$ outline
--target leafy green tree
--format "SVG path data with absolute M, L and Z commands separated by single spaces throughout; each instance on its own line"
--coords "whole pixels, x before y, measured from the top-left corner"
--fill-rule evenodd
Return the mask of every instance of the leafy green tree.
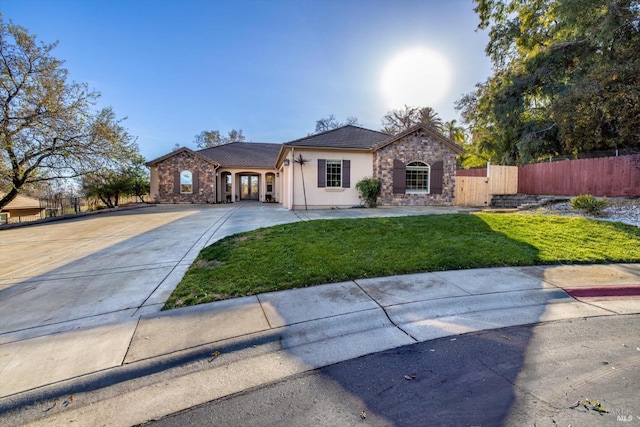
M 106 207 L 113 208 L 119 205 L 119 197 L 127 195 L 130 191 L 129 180 L 122 171 L 108 170 L 102 170 L 86 174 L 83 178 L 82 187 L 85 197 L 98 199 L 103 202 Z
M 144 202 L 143 196 L 149 194 L 150 188 L 150 184 L 148 174 L 144 166 L 143 159 L 137 157 L 130 165 L 116 169 L 104 169 L 87 174 L 83 177 L 82 184 L 83 191 L 86 197 L 91 197 L 101 200 L 107 207 L 111 208 L 119 206 L 120 197 L 127 196 L 134 196 Z
M 234 142 L 244 142 L 245 140 L 242 129 L 237 129 L 239 130 L 232 129 L 225 138 L 218 130 L 204 131 L 194 137 L 194 142 L 199 149 L 209 148 Z
M 138 158 L 128 169 L 128 173 L 130 184 L 129 183 L 130 190 L 130 194 L 138 198 L 140 202 L 144 202 L 144 196 L 145 196 L 150 194 L 150 182 L 149 171 L 144 164 L 144 159 Z
M 485 82 L 477 85 L 475 91 L 462 97 L 457 103 L 465 123 L 469 125 L 472 136 L 471 144 L 485 157 L 494 162 L 509 164 L 530 162 L 558 154 L 577 154 L 588 151 L 640 146 L 640 61 L 636 60 L 640 47 L 640 0 L 476 0 L 476 10 L 480 19 L 479 29 L 489 29 L 490 40 L 485 50 L 494 64 L 494 74 Z
M 86 84 L 67 81 L 67 72 L 62 61 L 52 56 L 51 52 L 57 44 L 41 44 L 24 28 L 11 23 L 5 24 L 0 14 L 0 109 L 2 113 L 0 121 L 0 189 L 4 194 L 0 199 L 0 208 L 6 205 L 23 189 L 44 181 L 78 177 L 87 172 L 116 166 L 137 155 L 138 149 L 134 139 L 123 127 L 109 107 L 96 112 L 92 109 L 99 94 L 89 91 Z

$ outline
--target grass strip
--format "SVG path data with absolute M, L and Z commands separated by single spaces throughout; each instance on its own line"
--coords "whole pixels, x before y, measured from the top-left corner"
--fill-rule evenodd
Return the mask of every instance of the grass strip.
M 572 217 L 482 213 L 378 218 L 321 220 L 293 223 L 260 229 L 227 237 L 202 250 L 166 303 L 165 308 L 179 307 L 271 291 L 364 278 L 423 272 L 474 268 L 566 263 L 640 262 L 640 229 L 622 224 Z

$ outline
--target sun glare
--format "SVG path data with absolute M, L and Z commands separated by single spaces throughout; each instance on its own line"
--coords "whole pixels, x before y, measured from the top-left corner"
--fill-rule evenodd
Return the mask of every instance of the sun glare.
M 414 106 L 429 106 L 434 107 L 444 100 L 450 89 L 452 78 L 452 71 L 446 57 L 434 50 L 422 47 L 404 50 L 389 60 L 383 71 L 381 81 L 381 90 L 387 104 L 392 108 L 400 108 L 405 105 Z

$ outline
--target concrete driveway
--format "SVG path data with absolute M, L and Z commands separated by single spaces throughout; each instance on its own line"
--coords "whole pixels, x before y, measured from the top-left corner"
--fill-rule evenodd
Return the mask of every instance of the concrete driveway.
M 256 204 L 249 205 L 165 205 L 84 217 L 57 222 L 0 231 L 0 343 L 46 335 L 76 328 L 80 324 L 84 325 L 108 323 L 159 310 L 186 270 L 202 248 L 223 236 L 245 230 L 300 220 L 294 214 L 275 205 Z
M 163 205 L 103 214 L 0 231 L 0 344 L 91 326 L 115 323 L 159 310 L 201 249 L 227 235 L 277 224 L 313 219 L 376 216 L 397 216 L 453 212 L 459 208 L 403 208 L 353 209 L 291 212 L 275 205 L 248 202 L 229 205 Z

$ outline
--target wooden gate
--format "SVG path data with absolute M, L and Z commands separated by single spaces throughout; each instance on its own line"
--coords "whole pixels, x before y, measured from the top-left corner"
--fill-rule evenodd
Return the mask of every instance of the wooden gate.
M 489 165 L 484 176 L 466 176 L 456 175 L 455 180 L 455 204 L 459 206 L 471 206 L 478 207 L 489 206 L 491 199 L 491 195 L 498 194 L 517 194 L 518 190 L 518 167 L 514 166 L 499 166 Z M 476 173 L 460 171 L 461 174 L 469 175 L 473 175 Z

